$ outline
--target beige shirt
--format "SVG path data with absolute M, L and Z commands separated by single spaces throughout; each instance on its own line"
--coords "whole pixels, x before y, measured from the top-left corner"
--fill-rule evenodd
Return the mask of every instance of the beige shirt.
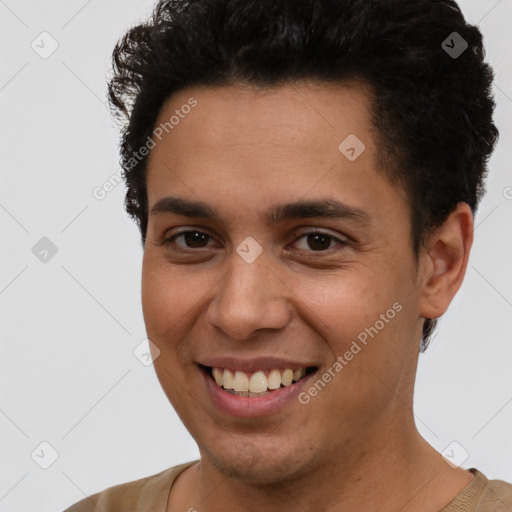
M 134 481 L 114 486 L 84 499 L 64 511 L 65 512 L 166 512 L 168 499 L 172 485 L 181 472 L 198 461 L 194 461 L 176 466 L 154 475 Z M 485 475 L 474 468 L 468 469 L 476 475 L 473 479 L 441 512 L 512 512 L 512 484 L 499 480 L 488 480 Z

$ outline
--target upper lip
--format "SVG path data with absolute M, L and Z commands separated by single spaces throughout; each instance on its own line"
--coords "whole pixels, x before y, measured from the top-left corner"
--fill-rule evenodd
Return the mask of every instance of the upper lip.
M 246 358 L 224 357 L 217 357 L 207 358 L 197 361 L 200 365 L 210 367 L 225 368 L 246 371 L 255 371 L 265 369 L 290 369 L 294 370 L 316 366 L 318 366 L 309 362 L 303 362 L 293 361 L 289 359 L 278 358 L 270 356 L 268 357 Z

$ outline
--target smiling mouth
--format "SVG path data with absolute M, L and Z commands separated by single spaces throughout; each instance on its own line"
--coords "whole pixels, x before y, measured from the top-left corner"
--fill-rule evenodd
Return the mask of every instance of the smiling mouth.
M 294 370 L 290 369 L 264 369 L 253 372 L 246 372 L 239 370 L 206 366 L 200 365 L 201 367 L 217 385 L 229 393 L 237 396 L 250 397 L 257 397 L 267 395 L 283 387 L 288 387 L 299 381 L 305 377 L 317 371 L 317 367 L 305 367 Z

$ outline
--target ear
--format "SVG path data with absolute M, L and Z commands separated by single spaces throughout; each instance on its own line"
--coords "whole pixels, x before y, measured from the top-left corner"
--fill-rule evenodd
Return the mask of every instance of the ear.
M 420 259 L 422 271 L 420 274 L 422 283 L 419 296 L 419 310 L 422 317 L 434 319 L 443 315 L 463 282 L 473 241 L 473 234 L 474 230 L 473 215 L 468 204 L 461 202 L 442 225 L 429 236 L 426 246 L 423 250 Z

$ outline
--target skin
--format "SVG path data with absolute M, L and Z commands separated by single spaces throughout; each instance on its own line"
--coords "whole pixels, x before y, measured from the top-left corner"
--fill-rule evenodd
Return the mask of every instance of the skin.
M 142 304 L 148 337 L 161 352 L 153 363 L 162 388 L 200 448 L 201 461 L 181 474 L 172 489 L 167 510 L 230 511 L 334 510 L 441 511 L 474 477 L 464 469 L 451 467 L 418 433 L 413 416 L 413 394 L 423 320 L 442 316 L 462 283 L 472 242 L 473 220 L 469 207 L 462 202 L 441 227 L 429 237 L 417 263 L 413 257 L 407 195 L 389 181 L 378 165 L 375 133 L 370 123 L 371 90 L 363 85 L 339 85 L 302 82 L 267 90 L 238 85 L 209 88 L 190 88 L 173 95 L 163 106 L 156 124 L 164 122 L 192 96 L 199 104 L 152 149 L 148 160 L 147 185 L 149 208 L 166 195 L 205 202 L 219 214 L 220 221 L 161 212 L 149 216 L 142 275 Z M 277 414 L 242 419 L 220 412 L 207 394 L 196 361 L 218 354 L 248 358 L 268 355 L 312 362 L 322 375 L 347 350 L 360 333 L 372 325 L 397 302 L 403 309 L 305 406 L 295 399 Z M 365 211 L 371 221 L 366 226 L 347 219 L 299 218 L 269 226 L 261 215 L 273 205 L 304 199 L 334 199 Z M 348 134 L 356 134 L 367 149 L 352 163 L 337 148 Z M 250 265 L 235 250 L 250 235 L 260 244 L 264 252 Z M 166 245 L 161 242 L 185 228 L 211 235 L 200 245 L 190 247 L 183 236 Z M 320 252 L 306 235 L 316 228 L 332 236 Z

